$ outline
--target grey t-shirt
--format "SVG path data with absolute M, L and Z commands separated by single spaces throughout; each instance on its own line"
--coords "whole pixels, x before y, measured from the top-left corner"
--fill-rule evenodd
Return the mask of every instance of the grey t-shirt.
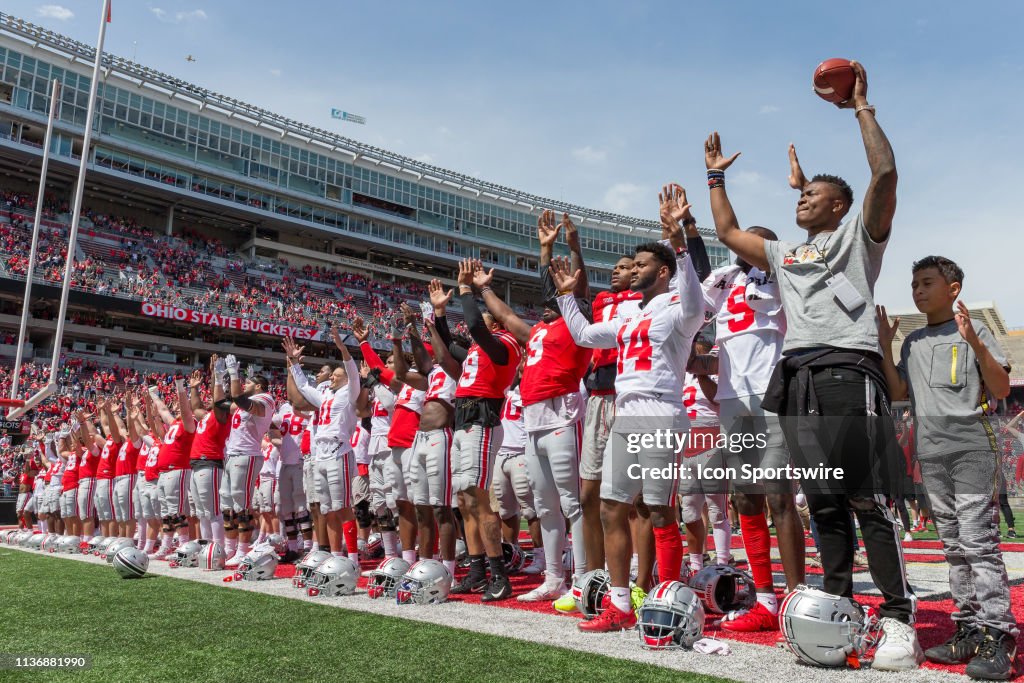
M 821 233 L 807 243 L 792 243 L 781 241 L 766 241 L 765 248 L 770 269 L 776 274 L 787 319 L 787 330 L 783 346 L 783 354 L 798 349 L 831 347 L 881 353 L 877 337 L 877 323 L 873 296 L 874 286 L 879 274 L 887 241 L 875 242 L 865 228 L 862 215 L 860 211 L 841 224 L 835 232 Z M 852 312 L 847 311 L 826 284 L 826 280 L 843 272 L 866 303 Z
M 995 401 L 985 394 L 977 356 L 960 334 L 955 320 L 914 330 L 904 340 L 897 369 L 908 383 L 915 420 L 916 453 L 923 458 L 967 451 L 992 451 L 997 449 L 995 429 L 985 411 L 987 405 L 989 415 L 993 412 Z M 988 328 L 974 321 L 979 338 L 996 360 L 1005 367 L 1009 366 L 1004 352 Z

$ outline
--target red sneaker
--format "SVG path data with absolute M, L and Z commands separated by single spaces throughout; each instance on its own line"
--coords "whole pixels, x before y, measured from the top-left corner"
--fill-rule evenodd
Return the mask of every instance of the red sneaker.
M 633 629 L 637 623 L 636 615 L 633 611 L 623 612 L 614 605 L 610 605 L 601 614 L 592 620 L 579 622 L 578 627 L 580 631 L 599 633 Z
M 725 630 L 736 632 L 779 631 L 778 616 L 772 613 L 758 601 L 752 609 L 730 621 L 723 621 L 721 627 Z

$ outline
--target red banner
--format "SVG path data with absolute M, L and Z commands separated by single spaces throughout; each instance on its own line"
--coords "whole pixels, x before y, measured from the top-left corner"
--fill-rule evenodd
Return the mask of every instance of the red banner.
M 141 312 L 143 316 L 162 318 L 184 323 L 190 323 L 280 337 L 288 336 L 304 340 L 321 341 L 324 337 L 323 332 L 304 327 L 298 327 L 259 320 L 229 316 L 216 313 L 198 311 L 169 305 L 146 302 L 142 304 Z

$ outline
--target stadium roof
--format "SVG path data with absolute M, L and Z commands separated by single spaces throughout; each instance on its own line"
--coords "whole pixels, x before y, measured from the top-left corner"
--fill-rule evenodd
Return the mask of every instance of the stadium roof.
M 428 164 L 318 128 L 220 94 L 120 57 L 104 52 L 103 63 L 105 79 L 113 72 L 144 87 L 152 88 L 167 95 L 193 101 L 201 110 L 209 108 L 260 127 L 275 131 L 283 138 L 289 136 L 332 152 L 343 152 L 352 156 L 353 161 L 361 160 L 461 190 L 526 208 L 530 211 L 542 208 L 565 212 L 579 219 L 632 232 L 636 229 L 661 233 L 660 222 L 601 211 L 527 193 Z M 0 30 L 32 43 L 34 47 L 48 49 L 66 57 L 72 62 L 93 63 L 96 48 L 0 11 Z M 701 229 L 708 234 L 714 231 Z

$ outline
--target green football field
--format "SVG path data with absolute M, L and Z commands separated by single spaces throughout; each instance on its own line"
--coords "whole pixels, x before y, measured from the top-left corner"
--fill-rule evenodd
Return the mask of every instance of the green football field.
M 140 580 L 123 580 L 110 568 L 0 548 L 1 653 L 57 656 L 92 655 L 92 670 L 71 673 L 51 670 L 28 673 L 0 672 L 0 680 L 149 681 L 428 681 L 560 681 L 687 681 L 727 680 L 411 621 L 349 611 L 255 593 L 224 589 L 189 581 L 151 575 Z

